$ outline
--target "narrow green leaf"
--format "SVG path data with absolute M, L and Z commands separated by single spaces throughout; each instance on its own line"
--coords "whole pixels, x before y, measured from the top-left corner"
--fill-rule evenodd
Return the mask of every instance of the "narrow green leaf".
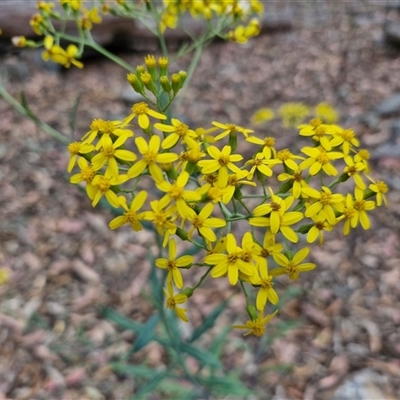
M 149 379 L 154 376 L 155 372 L 155 369 L 142 365 L 136 365 L 121 363 L 111 363 L 110 366 L 116 373 L 132 376 L 136 378 Z
M 226 340 L 232 328 L 228 326 L 220 332 L 211 344 L 209 348 L 209 351 L 213 354 L 218 357 L 220 357 L 223 347 L 223 346 L 226 342 Z
M 192 342 L 199 338 L 201 336 L 207 331 L 211 329 L 213 327 L 216 320 L 225 309 L 228 302 L 227 299 L 220 304 L 208 315 L 206 317 L 203 321 L 198 328 L 195 329 L 189 341 Z
M 141 388 L 135 395 L 133 399 L 138 400 L 142 398 L 149 393 L 154 391 L 170 373 L 170 369 L 166 369 L 156 374 L 148 383 L 141 387 Z
M 219 359 L 213 354 L 207 350 L 205 349 L 201 349 L 195 346 L 188 343 L 183 343 L 181 344 L 180 345 L 180 350 L 192 356 L 202 363 L 214 367 L 221 367 L 221 364 Z
M 114 322 L 119 326 L 124 329 L 130 330 L 136 333 L 136 334 L 140 334 L 143 330 L 144 328 L 143 324 L 134 321 L 111 309 L 112 308 L 104 307 L 100 307 L 99 309 L 101 314 L 106 318 Z
M 253 394 L 253 392 L 243 384 L 237 376 L 228 376 L 218 377 L 214 375 L 209 377 L 200 377 L 199 380 L 203 385 L 213 392 L 213 394 L 217 396 L 228 395 L 233 395 L 237 398 L 243 398 L 246 396 Z
M 155 333 L 155 328 L 160 319 L 160 314 L 156 313 L 148 319 L 134 344 L 133 348 L 132 349 L 132 354 L 138 351 L 147 345 L 150 341 L 154 339 Z

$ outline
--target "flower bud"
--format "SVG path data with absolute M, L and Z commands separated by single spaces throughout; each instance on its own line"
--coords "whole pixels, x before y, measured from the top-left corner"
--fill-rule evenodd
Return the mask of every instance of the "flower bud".
M 188 233 L 182 229 L 178 227 L 175 233 L 177 236 L 183 240 L 189 240 L 188 235 Z
M 146 88 L 154 94 L 156 93 L 156 89 L 153 79 L 152 81 L 152 76 L 147 72 L 145 72 L 140 75 L 141 80 Z
M 135 73 L 130 73 L 127 75 L 127 79 L 130 84 L 135 91 L 136 92 L 140 94 L 143 94 L 144 92 L 143 84 L 142 83 L 140 79 L 139 80 Z
M 151 76 L 154 82 L 157 78 L 156 67 L 156 61 L 154 56 L 152 55 L 147 55 L 149 56 L 145 57 L 145 62 L 147 69 Z
M 168 57 L 160 57 L 158 60 L 159 69 L 160 73 L 160 76 L 167 76 L 168 74 L 168 66 L 169 62 Z
M 176 95 L 181 87 L 180 83 L 181 79 L 180 75 L 178 74 L 173 74 L 171 77 L 172 85 L 172 89 L 174 93 L 174 95 Z
M 187 75 L 188 74 L 184 71 L 179 71 L 178 75 L 180 76 L 180 85 L 179 89 L 181 89 L 183 86 L 185 82 Z
M 164 91 L 169 94 L 172 88 L 171 89 L 171 85 L 167 76 L 161 76 L 160 79 L 160 83 Z

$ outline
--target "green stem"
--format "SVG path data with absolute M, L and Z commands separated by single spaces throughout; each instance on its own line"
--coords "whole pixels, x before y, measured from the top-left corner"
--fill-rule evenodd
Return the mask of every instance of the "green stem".
M 29 118 L 43 131 L 61 142 L 65 144 L 69 144 L 70 140 L 65 136 L 61 133 L 53 128 L 49 125 L 42 121 L 29 110 L 28 110 L 22 105 L 13 97 L 9 94 L 5 88 L 0 84 L 0 96 L 4 98 L 13 108 L 21 114 Z

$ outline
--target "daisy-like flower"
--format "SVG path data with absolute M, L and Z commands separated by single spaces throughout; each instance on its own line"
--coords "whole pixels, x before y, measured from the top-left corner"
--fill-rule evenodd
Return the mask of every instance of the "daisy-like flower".
M 132 105 L 132 113 L 126 118 L 124 120 L 121 126 L 122 129 L 127 125 L 137 116 L 139 125 L 141 129 L 145 130 L 145 131 L 149 129 L 150 125 L 150 121 L 149 116 L 156 118 L 160 120 L 164 120 L 168 118 L 164 115 L 154 110 L 150 109 L 146 102 L 140 102 Z
M 157 200 L 151 201 L 150 204 L 152 211 L 146 211 L 145 214 L 144 219 L 152 222 L 154 225 L 159 235 L 163 237 L 163 247 L 165 247 L 169 240 L 170 236 L 176 232 L 177 226 L 174 224 L 173 219 L 175 212 L 172 207 L 166 208 L 169 202 L 169 200 L 165 198 L 165 199 L 161 201 Z
M 356 136 L 355 132 L 351 129 L 344 129 L 339 126 L 335 125 L 331 125 L 331 130 L 334 136 L 335 140 L 335 146 L 340 145 L 342 146 L 342 151 L 344 155 L 348 155 L 352 147 L 359 147 L 360 143 Z
M 65 53 L 66 61 L 62 63 L 64 67 L 69 68 L 73 65 L 81 70 L 84 66 L 84 64 L 76 59 L 75 57 L 78 55 L 79 51 L 78 52 L 78 47 L 73 44 L 70 44 L 66 49 Z
M 364 171 L 365 167 L 365 164 L 361 162 L 355 162 L 353 158 L 351 157 L 345 157 L 345 163 L 347 164 L 343 171 L 343 173 L 348 175 L 348 176 L 353 178 L 354 181 L 356 186 L 359 190 L 363 191 L 367 188 L 362 178 L 359 173 L 359 172 Z
M 324 122 L 328 124 L 334 124 L 338 119 L 338 113 L 335 108 L 331 106 L 331 105 L 325 102 L 321 102 L 323 103 L 319 103 L 315 108 L 315 112 L 318 119 L 319 118 Z
M 336 176 L 338 173 L 337 169 L 331 164 L 331 161 L 344 157 L 343 153 L 339 152 L 327 152 L 324 148 L 320 147 L 304 147 L 300 150 L 309 157 L 299 165 L 300 169 L 304 169 L 309 168 L 310 175 L 315 175 L 320 172 L 321 168 L 328 176 Z
M 178 155 L 174 153 L 159 153 L 161 140 L 159 136 L 153 135 L 148 144 L 145 139 L 141 137 L 136 138 L 135 141 L 139 151 L 142 155 L 142 159 L 137 162 L 129 169 L 128 174 L 129 178 L 134 178 L 142 174 L 145 169 L 148 168 L 151 175 L 156 182 L 159 182 L 163 180 L 163 176 L 161 168 L 156 163 L 165 164 L 172 163 L 178 159 Z
M 322 123 L 321 119 L 312 119 L 309 124 L 303 124 L 298 127 L 300 130 L 298 135 L 312 137 L 313 140 L 320 143 L 320 144 L 325 150 L 330 151 L 334 146 L 339 144 L 339 142 L 337 143 L 332 142 L 332 134 L 329 130 L 327 125 Z
M 89 198 L 89 199 L 93 200 L 95 192 L 95 187 L 91 184 L 96 174 L 96 172 L 92 165 L 90 165 L 85 158 L 79 158 L 78 163 L 79 169 L 80 167 L 81 172 L 71 176 L 70 181 L 73 184 L 78 184 L 82 182 L 86 182 L 86 192 Z
M 162 269 L 166 269 L 168 272 L 167 278 L 167 282 L 173 281 L 178 289 L 181 289 L 183 286 L 183 279 L 179 268 L 185 268 L 191 265 L 194 259 L 193 256 L 186 255 L 176 258 L 177 251 L 176 246 L 175 240 L 171 239 L 168 246 L 169 254 L 168 258 L 158 258 L 155 262 L 156 266 Z
M 117 137 L 126 136 L 127 138 L 135 136 L 132 130 L 126 129 L 121 129 L 121 121 L 107 121 L 100 119 L 94 119 L 90 126 L 90 130 L 83 136 L 82 141 L 84 143 L 91 143 L 97 138 L 95 137 L 101 138 L 110 137 L 111 134 Z M 96 150 L 100 149 L 103 144 L 100 140 L 96 146 Z
M 281 225 L 286 226 L 294 224 L 300 221 L 303 217 L 303 213 L 299 212 L 287 212 L 295 200 L 293 196 L 288 196 L 285 200 L 274 194 L 271 188 L 269 188 L 271 195 L 271 203 L 267 204 L 262 204 L 256 207 L 253 211 L 253 217 L 249 219 L 249 225 L 261 227 L 270 226 L 271 231 L 274 235 L 281 229 Z M 269 217 L 265 217 L 265 215 L 269 215 Z
M 106 136 L 102 141 L 103 145 L 99 153 L 94 156 L 91 161 L 96 171 L 100 170 L 108 162 L 107 168 L 105 174 L 117 178 L 119 173 L 119 169 L 117 159 L 131 162 L 136 160 L 137 156 L 132 152 L 128 150 L 122 149 L 117 149 L 121 146 L 126 142 L 127 138 L 126 136 L 121 136 L 113 143 L 110 137 Z
M 269 301 L 274 305 L 278 303 L 279 299 L 278 295 L 273 287 L 274 283 L 272 281 L 273 277 L 269 274 L 268 269 L 268 264 L 266 258 L 259 258 L 258 266 L 259 278 L 258 282 L 255 282 L 255 284 L 260 286 L 256 299 L 256 308 L 259 310 L 263 310 L 267 302 Z
M 195 146 L 196 142 L 197 135 L 195 131 L 190 129 L 187 125 L 175 118 L 172 118 L 171 121 L 172 125 L 167 125 L 159 123 L 154 124 L 155 128 L 163 132 L 169 133 L 169 135 L 162 141 L 161 145 L 162 149 L 168 149 L 174 147 L 181 139 L 187 146 L 191 147 Z
M 342 216 L 338 217 L 337 220 L 338 221 L 345 219 L 343 230 L 344 235 L 348 235 L 350 228 L 355 228 L 358 224 L 359 221 L 364 230 L 370 229 L 370 221 L 366 211 L 369 211 L 375 208 L 375 202 L 373 201 L 363 200 L 364 192 L 355 189 L 355 199 L 350 195 L 352 194 L 347 194 L 346 199 L 346 204 Z
M 364 164 L 364 171 L 365 173 L 369 173 L 370 171 L 369 163 L 368 162 L 371 156 L 369 151 L 365 149 L 360 149 L 354 156 L 354 160 L 357 164 L 358 163 L 360 162 Z
M 289 149 L 284 149 L 282 150 L 281 150 L 276 153 L 276 157 L 277 159 L 282 161 L 286 166 L 293 170 L 297 170 L 298 166 L 294 160 L 298 159 L 299 160 L 304 160 L 304 157 L 298 156 L 293 155 L 290 151 Z
M 240 190 L 240 187 L 243 185 L 257 187 L 256 183 L 244 179 L 248 176 L 248 171 L 242 170 L 241 169 L 238 173 L 230 174 L 228 176 L 228 180 L 225 192 L 223 195 L 223 202 L 224 204 L 228 204 L 231 200 L 236 190 Z
M 269 159 L 276 156 L 276 149 L 274 148 L 275 144 L 275 139 L 272 137 L 267 137 L 263 139 L 261 139 L 255 136 L 248 136 L 246 139 L 248 142 L 262 146 L 262 150 L 266 159 Z
M 254 131 L 234 124 L 229 123 L 227 124 L 223 124 L 219 122 L 213 121 L 212 124 L 213 125 L 218 128 L 222 129 L 223 131 L 215 137 L 215 140 L 218 141 L 225 137 L 229 135 L 234 135 L 238 132 L 242 133 L 246 139 L 250 133 L 254 133 Z
M 235 237 L 232 233 L 228 233 L 226 240 L 226 250 L 228 254 L 222 254 L 220 253 L 207 255 L 204 260 L 204 264 L 215 265 L 211 272 L 211 276 L 216 279 L 228 273 L 228 278 L 231 285 L 235 285 L 237 283 L 239 276 L 239 271 L 248 276 L 252 276 L 254 272 L 254 266 L 242 260 L 241 257 L 242 249 L 237 246 Z
M 68 150 L 70 154 L 70 160 L 68 164 L 67 171 L 70 173 L 74 167 L 76 163 L 79 154 L 87 154 L 91 152 L 95 149 L 93 145 L 80 142 L 73 142 L 68 145 Z
M 283 124 L 285 128 L 295 127 L 299 124 L 308 116 L 310 112 L 309 108 L 302 103 L 287 103 L 282 105 L 278 111 L 282 118 Z
M 297 280 L 300 272 L 304 272 L 312 270 L 317 266 L 313 263 L 300 263 L 309 255 L 309 248 L 303 248 L 296 253 L 290 260 L 282 253 L 276 255 L 275 260 L 280 267 L 276 268 L 269 273 L 273 277 L 285 274 L 289 275 L 290 280 Z
M 327 221 L 323 211 L 321 211 L 318 215 L 312 216 L 311 219 L 313 220 L 314 224 L 310 229 L 308 232 L 307 237 L 307 241 L 308 243 L 312 243 L 319 239 L 319 246 L 322 246 L 324 238 L 323 233 L 323 231 L 331 231 L 334 227 Z
M 301 169 L 297 168 L 297 169 L 293 170 L 292 174 L 287 173 L 283 173 L 278 175 L 277 179 L 282 182 L 288 181 L 292 181 L 292 188 L 291 188 L 294 198 L 297 199 L 304 194 L 307 198 L 309 195 L 309 190 L 315 191 L 315 189 L 310 188 L 307 183 L 303 177 L 303 173 Z
M 187 319 L 186 313 L 187 309 L 186 308 L 178 307 L 179 304 L 184 304 L 187 300 L 187 296 L 183 294 L 178 294 L 174 295 L 173 290 L 172 282 L 167 282 L 167 289 L 164 288 L 164 293 L 166 297 L 166 304 L 167 308 L 171 309 L 175 310 L 174 311 L 181 320 L 185 322 L 188 322 L 188 317 Z
M 277 314 L 278 310 L 277 310 L 272 314 L 270 314 L 264 317 L 264 315 L 263 311 L 264 310 L 260 311 L 258 316 L 257 319 L 253 320 L 249 320 L 243 325 L 233 325 L 233 328 L 238 329 L 245 329 L 249 331 L 244 334 L 244 336 L 246 336 L 252 334 L 258 337 L 263 335 L 265 332 L 265 327 L 268 322 Z
M 211 174 L 218 171 L 218 182 L 220 187 L 225 188 L 227 184 L 228 180 L 228 169 L 235 173 L 239 173 L 240 169 L 234 163 L 242 160 L 244 158 L 238 154 L 231 154 L 232 148 L 227 145 L 223 147 L 222 152 L 216 147 L 211 145 L 207 149 L 208 154 L 211 156 L 212 160 L 200 160 L 197 165 L 202 168 L 201 173 L 206 174 Z
M 124 214 L 113 219 L 109 224 L 110 229 L 114 230 L 118 228 L 127 223 L 129 223 L 131 227 L 134 231 L 139 231 L 143 229 L 143 227 L 140 221 L 144 219 L 145 215 L 145 212 L 138 213 L 139 209 L 143 207 L 148 195 L 146 191 L 140 191 L 134 198 L 131 203 L 130 207 L 128 209 L 125 196 L 118 196 L 119 203 L 123 208 L 125 210 Z
M 226 226 L 226 221 L 222 219 L 218 218 L 210 218 L 214 208 L 214 203 L 209 203 L 203 207 L 203 208 L 198 215 L 194 210 L 190 210 L 188 220 L 191 222 L 192 226 L 188 233 L 190 241 L 194 230 L 197 229 L 200 235 L 204 238 L 210 242 L 216 242 L 217 238 L 214 232 L 211 228 L 220 228 Z
M 253 124 L 262 124 L 263 122 L 272 120 L 274 117 L 274 111 L 268 108 L 262 108 L 258 110 L 251 116 L 251 120 Z
M 278 159 L 269 159 L 265 157 L 265 152 L 255 154 L 253 159 L 247 161 L 244 165 L 249 165 L 252 167 L 248 173 L 247 178 L 252 181 L 255 171 L 257 171 L 270 178 L 273 174 L 272 167 L 283 162 Z
M 388 188 L 387 184 L 383 181 L 377 181 L 375 182 L 371 177 L 367 176 L 368 179 L 372 182 L 369 186 L 370 190 L 376 193 L 376 202 L 377 206 L 381 206 L 382 204 L 383 203 L 384 203 L 386 207 L 387 205 L 386 193 L 388 192 Z
M 65 51 L 61 46 L 54 44 L 54 38 L 51 36 L 46 36 L 44 40 L 44 46 L 45 50 L 42 54 L 42 59 L 47 62 L 47 61 L 51 60 L 56 63 L 64 65 L 67 61 L 67 59 Z
M 311 198 L 319 199 L 305 209 L 305 215 L 307 218 L 311 218 L 316 215 L 323 211 L 329 224 L 334 225 L 336 224 L 336 220 L 335 211 L 343 212 L 344 208 L 343 204 L 344 202 L 344 196 L 341 194 L 333 194 L 328 187 L 322 186 L 321 192 L 310 192 Z
M 124 175 L 120 175 L 116 178 L 110 176 L 96 175 L 93 180 L 92 183 L 95 189 L 95 194 L 92 201 L 92 206 L 95 207 L 98 203 L 103 195 L 104 195 L 108 202 L 115 208 L 120 208 L 120 203 L 118 197 L 112 190 L 112 186 L 117 186 L 126 182 L 129 178 L 125 173 Z
M 178 177 L 175 183 L 171 184 L 170 182 L 166 181 L 156 182 L 156 185 L 159 190 L 166 193 L 164 197 L 159 201 L 168 201 L 167 205 L 172 201 L 174 201 L 176 205 L 178 213 L 182 218 L 186 219 L 189 217 L 191 208 L 186 204 L 186 201 L 191 202 L 195 202 L 201 200 L 201 195 L 191 190 L 185 190 L 185 187 L 189 179 L 189 174 L 184 170 Z

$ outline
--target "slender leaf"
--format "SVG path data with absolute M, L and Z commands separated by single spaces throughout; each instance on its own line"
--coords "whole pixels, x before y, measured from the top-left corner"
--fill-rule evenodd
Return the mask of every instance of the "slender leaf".
M 186 353 L 192 356 L 202 363 L 214 367 L 221 367 L 221 364 L 219 359 L 213 354 L 207 350 L 206 349 L 202 349 L 188 343 L 181 343 L 180 346 L 181 351 Z
M 216 356 L 220 357 L 223 347 L 223 346 L 226 342 L 227 337 L 228 335 L 231 331 L 231 327 L 227 326 L 226 328 L 221 331 L 211 344 L 209 348 L 209 351 Z
M 132 349 L 132 353 L 134 353 L 138 351 L 147 345 L 150 341 L 154 339 L 155 333 L 155 328 L 158 323 L 160 319 L 160 314 L 156 313 L 148 319 L 134 344 L 133 348 Z
M 209 377 L 200 377 L 199 380 L 203 385 L 213 392 L 215 396 L 229 395 L 233 395 L 237 398 L 243 398 L 254 393 L 240 381 L 239 377 L 235 376 L 228 376 L 218 377 L 214 375 Z
M 225 300 L 215 308 L 214 309 L 203 321 L 198 328 L 195 329 L 190 339 L 190 343 L 194 341 L 204 334 L 205 332 L 209 330 L 213 327 L 216 320 L 225 309 L 228 302 L 229 301 Z
M 111 363 L 110 366 L 115 372 L 120 374 L 132 376 L 136 378 L 149 379 L 154 376 L 155 372 L 155 369 L 142 365 L 136 365 L 121 363 Z
M 138 400 L 142 398 L 146 398 L 144 396 L 151 392 L 152 392 L 162 383 L 163 379 L 164 379 L 169 376 L 170 372 L 170 370 L 169 369 L 165 369 L 157 374 L 148 382 L 135 394 L 134 399 Z
M 144 325 L 140 323 L 134 321 L 111 309 L 112 308 L 104 307 L 100 307 L 100 311 L 103 316 L 104 317 L 114 322 L 119 326 L 124 329 L 126 329 L 135 332 L 135 333 L 140 335 L 144 329 Z

